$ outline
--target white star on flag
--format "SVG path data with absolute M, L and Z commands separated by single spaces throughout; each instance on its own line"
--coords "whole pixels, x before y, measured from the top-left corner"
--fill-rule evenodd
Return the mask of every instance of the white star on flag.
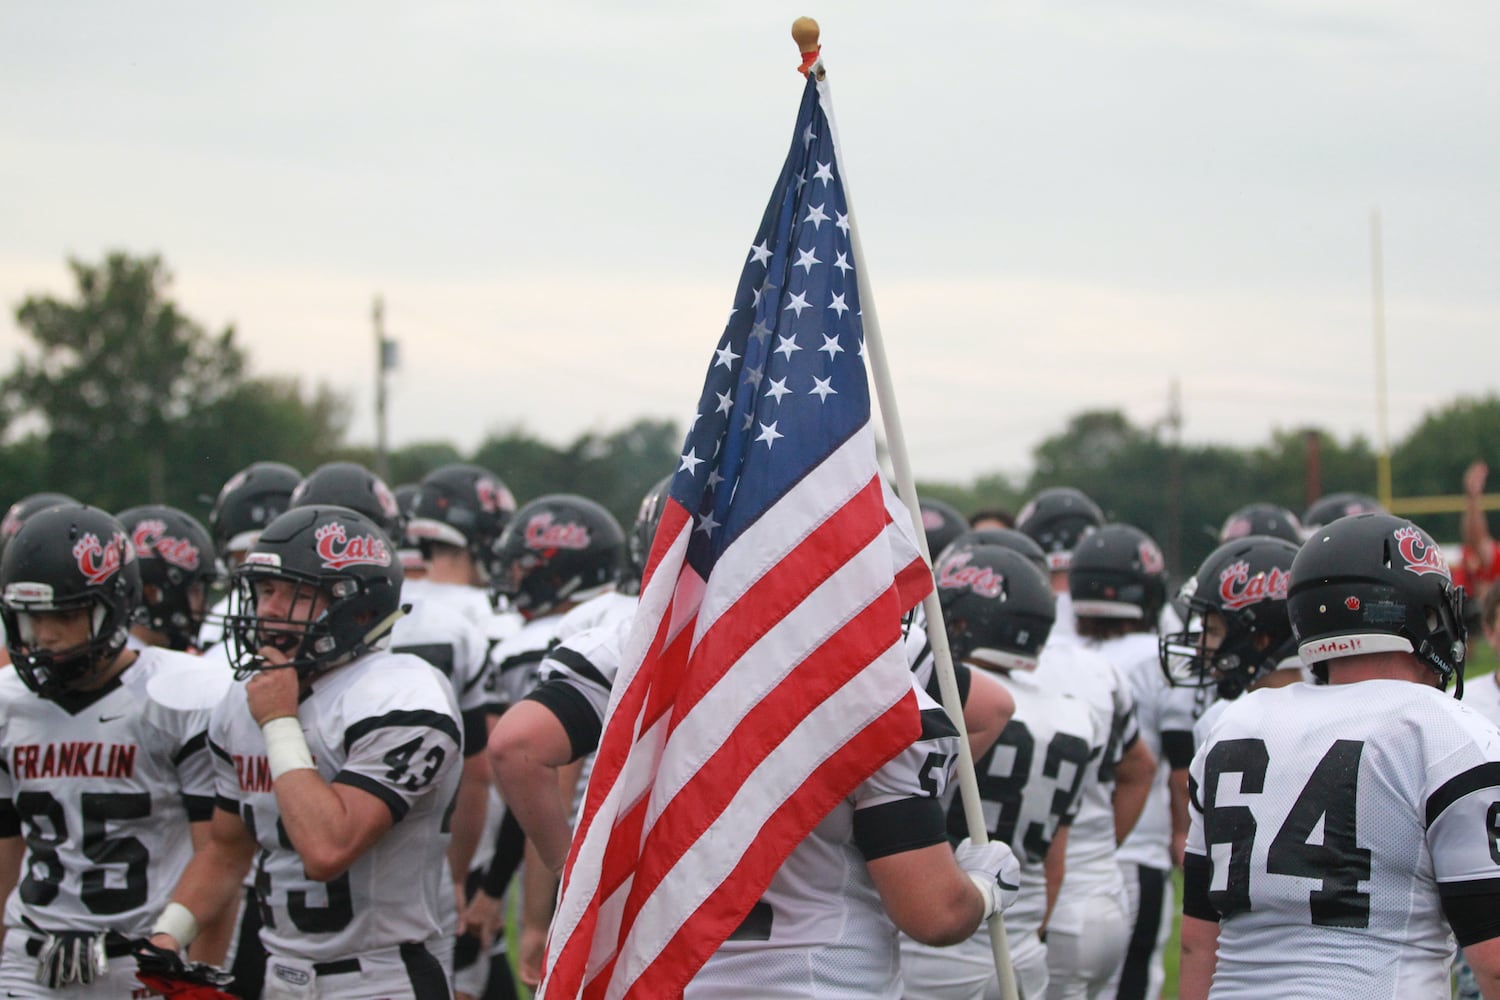
M 700 522 L 696 530 L 702 532 L 711 538 L 713 530 L 722 525 L 713 518 L 711 511 L 700 516 L 699 521 Z
M 836 226 L 847 236 L 849 232 L 849 225 L 847 213 L 836 212 Z
M 845 252 L 838 252 L 833 266 L 839 270 L 847 278 L 847 271 L 852 270 L 852 266 L 848 262 Z
M 832 294 L 830 303 L 828 308 L 838 313 L 841 319 L 844 312 L 849 309 L 845 302 L 845 294 Z
M 796 293 L 790 298 L 787 306 L 785 306 L 783 311 L 794 311 L 798 318 L 800 319 L 801 311 L 806 308 L 811 308 L 811 304 L 807 302 L 805 293 Z
M 751 254 L 756 264 L 765 265 L 771 257 L 772 253 L 768 246 L 767 241 L 764 240 L 760 243 L 751 247 Z
M 791 391 L 786 387 L 786 378 L 772 380 L 770 386 L 765 395 L 772 398 L 778 405 L 781 400 L 781 396 L 786 394 Z
M 694 475 L 696 471 L 696 466 L 704 461 L 696 457 L 695 449 L 690 449 L 687 453 L 681 456 L 681 464 L 678 471 L 688 471 L 690 475 Z
M 717 359 L 714 366 L 716 367 L 721 365 L 727 369 L 732 368 L 732 363 L 741 356 L 734 353 L 728 344 L 723 347 L 716 350 Z
M 831 377 L 824 379 L 818 378 L 814 375 L 814 388 L 810 390 L 808 394 L 819 395 L 820 401 L 825 402 L 828 395 L 837 394 L 837 390 L 834 390 L 831 386 Z
M 804 267 L 806 273 L 810 273 L 813 266 L 822 262 L 815 256 L 815 249 L 798 250 L 798 259 L 793 266 L 799 266 Z
M 781 336 L 779 339 L 779 344 L 773 353 L 783 353 L 789 360 L 793 352 L 803 349 L 795 343 L 795 336 Z
M 836 355 L 844 350 L 838 342 L 837 336 L 832 336 L 824 335 L 824 345 L 817 349 L 821 352 L 826 351 L 829 355 L 831 361 Z
M 731 411 L 733 403 L 732 396 L 729 392 L 716 392 L 718 404 L 715 412 L 727 414 Z
M 821 221 L 827 221 L 828 217 L 824 211 L 824 205 L 809 206 L 807 217 L 804 219 L 804 223 L 811 222 L 814 226 L 815 230 L 819 229 Z
M 775 440 L 785 437 L 777 431 L 776 428 L 779 421 L 768 424 L 760 424 L 761 431 L 754 441 L 758 442 L 762 441 L 766 442 L 769 448 L 773 445 Z
M 819 162 L 815 171 L 813 180 L 821 180 L 826 184 L 832 181 L 831 164 L 831 162 Z

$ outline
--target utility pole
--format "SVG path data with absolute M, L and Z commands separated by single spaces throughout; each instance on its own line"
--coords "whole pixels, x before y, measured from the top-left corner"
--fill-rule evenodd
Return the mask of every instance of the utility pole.
M 1166 541 L 1166 559 L 1171 572 L 1175 575 L 1180 571 L 1182 552 L 1182 474 L 1181 435 L 1183 423 L 1180 383 L 1175 376 L 1170 380 L 1168 407 L 1165 423 L 1170 433 L 1169 451 L 1168 520 L 1168 531 Z
M 385 337 L 383 300 L 377 293 L 372 308 L 372 316 L 376 345 L 375 414 L 376 420 L 376 472 L 382 479 L 389 480 L 387 420 L 386 372 L 395 366 L 396 343 Z
M 1376 384 L 1375 389 L 1378 441 L 1377 468 L 1377 496 L 1386 510 L 1391 508 L 1392 498 L 1391 456 L 1389 438 L 1383 278 L 1383 255 L 1380 211 L 1377 206 L 1371 213 L 1371 231 L 1372 305 Z

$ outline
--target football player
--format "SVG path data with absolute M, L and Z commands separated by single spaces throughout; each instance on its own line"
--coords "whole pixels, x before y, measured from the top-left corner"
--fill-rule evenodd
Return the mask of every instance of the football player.
M 1115 854 L 1125 879 L 1131 934 L 1117 989 L 1119 1000 L 1142 1000 L 1159 994 L 1164 977 L 1161 952 L 1171 931 L 1172 915 L 1170 872 L 1174 864 L 1173 845 L 1186 835 L 1186 768 L 1192 753 L 1192 724 L 1196 714 L 1195 693 L 1168 686 L 1159 666 L 1157 623 L 1166 595 L 1165 559 L 1153 538 L 1131 525 L 1109 524 L 1084 536 L 1072 554 L 1069 583 L 1080 640 L 1112 661 L 1133 688 L 1140 736 L 1158 765 L 1142 814 Z
M 219 689 L 203 683 L 196 658 L 159 648 L 127 649 L 127 634 L 141 597 L 140 567 L 125 528 L 105 511 L 71 503 L 37 512 L 11 538 L 0 561 L 0 616 L 5 622 L 14 669 L 0 673 L 0 891 L 8 896 L 0 986 L 11 997 L 84 996 L 115 999 L 146 994 L 136 982 L 130 943 L 146 934 L 197 844 L 205 841 L 215 793 L 206 732 Z
M 383 650 L 399 611 L 401 571 L 389 539 L 367 518 L 346 508 L 316 505 L 290 509 L 265 528 L 233 579 L 244 613 L 228 623 L 235 662 L 244 676 L 214 712 L 208 736 L 216 759 L 217 802 L 208 846 L 196 855 L 154 928 L 153 943 L 172 950 L 190 941 L 202 920 L 233 902 L 243 865 L 256 858 L 255 885 L 267 958 L 265 997 L 434 998 L 450 994 L 452 886 L 446 875 L 447 814 L 459 782 L 461 724 L 452 689 L 437 670 L 419 657 Z
M 1052 631 L 1054 635 L 1072 635 L 1076 630 L 1068 584 L 1068 575 L 1073 550 L 1087 533 L 1104 524 L 1104 515 L 1096 503 L 1081 491 L 1070 487 L 1054 487 L 1042 490 L 1022 507 L 1016 518 L 1016 529 L 1029 536 L 1041 546 L 1046 555 L 1052 588 L 1057 600 L 1056 621 Z
M 1161 636 L 1159 660 L 1169 682 L 1178 687 L 1214 688 L 1218 696 L 1194 725 L 1194 745 L 1200 744 L 1225 706 L 1248 690 L 1299 682 L 1305 680 L 1285 607 L 1291 565 L 1299 546 L 1279 537 L 1254 535 L 1226 542 L 1208 555 L 1180 595 L 1190 621 L 1185 630 Z
M 1004 920 L 1013 969 L 1022 997 L 1044 997 L 1048 982 L 1048 961 L 1044 940 L 1048 919 L 1064 877 L 1068 826 L 1076 813 L 1079 792 L 1094 759 L 1104 753 L 1110 722 L 1099 719 L 1087 703 L 1045 680 L 1037 666 L 1050 632 L 1056 604 L 1048 580 L 1024 555 L 1003 546 L 974 544 L 949 552 L 936 568 L 937 586 L 953 656 L 975 670 L 996 676 L 1014 700 L 1014 711 L 995 744 L 974 762 L 991 840 L 1008 844 L 1020 862 L 1019 895 Z M 908 938 L 901 943 L 902 972 L 908 1000 L 977 1000 L 999 989 L 988 935 L 980 932 L 948 949 Z M 968 829 L 961 802 L 952 801 L 947 814 L 948 838 L 956 843 Z
M 208 532 L 194 517 L 176 508 L 163 505 L 145 505 L 120 512 L 118 518 L 130 536 L 137 553 L 144 597 L 131 634 L 144 645 L 162 646 L 179 651 L 197 652 L 198 635 L 206 614 L 209 592 L 218 579 L 218 558 Z
M 261 530 L 288 507 L 291 494 L 303 477 L 297 470 L 283 463 L 264 461 L 254 463 L 234 475 L 222 486 L 209 515 L 208 526 L 216 550 L 227 571 L 236 568 L 253 545 Z M 224 616 L 238 613 L 231 590 L 213 606 L 200 629 L 198 648 L 207 651 L 222 640 Z
M 1185 866 L 1180 995 L 1187 1000 L 1269 996 L 1448 997 L 1452 937 L 1463 947 L 1485 997 L 1500 998 L 1500 731 L 1443 691 L 1461 676 L 1465 657 L 1462 593 L 1453 586 L 1440 548 L 1420 527 L 1388 514 L 1362 514 L 1331 521 L 1309 537 L 1293 561 L 1286 607 L 1301 657 L 1326 682 L 1252 691 L 1227 707 L 1192 762 L 1192 823 Z

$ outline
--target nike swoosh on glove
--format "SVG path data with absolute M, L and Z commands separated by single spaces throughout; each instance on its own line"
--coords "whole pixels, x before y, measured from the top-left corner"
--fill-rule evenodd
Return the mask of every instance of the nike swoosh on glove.
M 977 844 L 966 838 L 955 850 L 955 859 L 960 867 L 969 877 L 984 898 L 986 919 L 1007 908 L 1015 902 L 1019 889 L 1020 866 L 1012 851 L 1005 843 L 998 841 Z

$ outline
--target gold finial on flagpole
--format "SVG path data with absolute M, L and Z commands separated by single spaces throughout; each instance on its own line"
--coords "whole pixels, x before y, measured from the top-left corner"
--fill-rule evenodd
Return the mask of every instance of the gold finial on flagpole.
M 818 23 L 812 18 L 804 16 L 796 19 L 793 23 L 791 31 L 802 55 L 802 60 L 798 70 L 805 76 L 817 58 L 820 50 L 820 31 Z

